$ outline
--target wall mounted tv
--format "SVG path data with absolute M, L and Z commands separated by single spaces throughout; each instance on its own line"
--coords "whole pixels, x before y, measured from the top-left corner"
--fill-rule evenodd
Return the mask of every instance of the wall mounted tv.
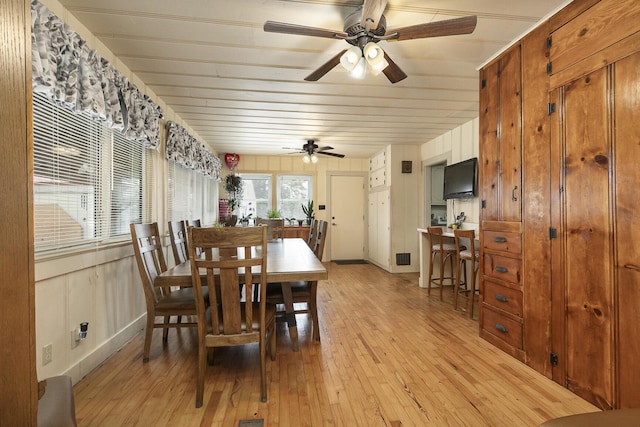
M 443 199 L 449 199 L 470 198 L 477 195 L 477 158 L 472 158 L 461 162 L 445 166 L 444 171 L 444 180 Z

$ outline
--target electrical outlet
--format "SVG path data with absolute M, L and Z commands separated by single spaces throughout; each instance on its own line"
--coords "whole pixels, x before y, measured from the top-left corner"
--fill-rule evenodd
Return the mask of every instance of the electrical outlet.
M 43 366 L 48 364 L 52 362 L 52 344 L 47 344 L 49 345 L 44 346 L 42 350 L 42 362 Z
M 71 345 L 71 349 L 75 349 L 78 345 L 79 344 L 78 337 L 78 331 L 76 330 L 72 330 L 71 333 L 71 341 L 70 339 Z

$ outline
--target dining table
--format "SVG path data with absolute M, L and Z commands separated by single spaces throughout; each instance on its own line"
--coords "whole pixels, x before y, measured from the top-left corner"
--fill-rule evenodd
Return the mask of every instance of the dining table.
M 290 283 L 301 281 L 315 281 L 328 279 L 328 271 L 302 238 L 282 238 L 271 240 L 267 244 L 267 283 L 281 283 L 287 323 L 293 351 L 298 351 L 298 336 Z M 159 287 L 175 286 L 180 287 L 192 286 L 191 266 L 188 261 L 170 268 L 155 278 L 154 286 Z

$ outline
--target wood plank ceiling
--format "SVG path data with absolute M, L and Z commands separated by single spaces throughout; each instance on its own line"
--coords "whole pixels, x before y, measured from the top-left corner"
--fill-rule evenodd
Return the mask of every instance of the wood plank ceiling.
M 409 76 L 393 85 L 382 74 L 355 80 L 339 65 L 317 82 L 304 82 L 306 76 L 349 45 L 341 40 L 263 32 L 266 19 L 342 31 L 344 18 L 362 4 L 362 0 L 237 0 L 233 1 L 191 0 L 58 0 L 62 4 L 192 128 L 201 139 L 219 153 L 278 155 L 290 152 L 282 147 L 301 147 L 306 139 L 313 138 L 351 157 L 368 157 L 388 144 L 421 144 L 478 116 L 478 66 L 549 13 L 567 2 L 556 0 L 389 0 L 385 13 L 388 29 L 470 15 L 478 15 L 478 23 L 474 34 L 392 42 L 379 42 L 380 46 Z

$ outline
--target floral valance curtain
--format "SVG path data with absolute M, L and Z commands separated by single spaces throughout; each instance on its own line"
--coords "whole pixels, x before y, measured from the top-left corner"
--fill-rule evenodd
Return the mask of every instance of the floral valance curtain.
M 31 0 L 32 57 L 32 79 L 33 91 L 45 94 L 57 103 L 75 111 L 88 113 L 95 118 L 106 122 L 108 126 L 121 131 L 127 139 L 141 141 L 148 148 L 159 149 L 159 120 L 162 116 L 162 109 L 94 50 L 89 49 L 85 41 L 65 23 L 37 0 Z
M 181 166 L 195 170 L 204 175 L 220 181 L 221 177 L 221 163 L 220 159 L 208 150 L 204 144 L 198 141 L 188 133 L 186 129 L 174 122 L 167 122 L 166 159 L 175 162 Z

